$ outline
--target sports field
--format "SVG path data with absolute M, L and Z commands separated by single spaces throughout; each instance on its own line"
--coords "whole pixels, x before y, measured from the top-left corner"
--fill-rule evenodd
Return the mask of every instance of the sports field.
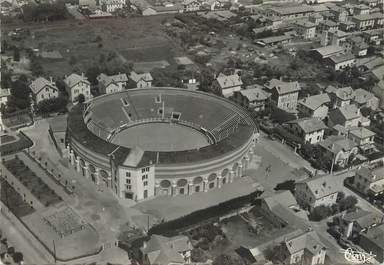
M 209 145 L 208 139 L 205 135 L 194 129 L 181 125 L 166 123 L 148 123 L 132 127 L 122 131 L 113 138 L 112 142 L 115 144 L 128 147 L 138 146 L 144 150 L 151 151 L 179 151 L 195 149 Z

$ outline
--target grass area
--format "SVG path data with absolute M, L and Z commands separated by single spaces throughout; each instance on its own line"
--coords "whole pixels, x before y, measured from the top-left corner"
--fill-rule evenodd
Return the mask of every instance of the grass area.
M 14 136 L 8 135 L 2 135 L 0 138 L 0 143 L 2 144 L 6 144 L 6 143 L 14 141 L 16 138 Z
M 45 71 L 52 76 L 61 77 L 65 74 L 69 74 L 72 70 L 85 71 L 91 66 L 96 64 L 100 65 L 106 62 L 113 62 L 115 64 L 124 64 L 128 62 L 132 62 L 162 60 L 172 61 L 171 59 L 182 52 L 180 48 L 168 39 L 166 35 L 162 30 L 162 22 L 165 17 L 159 16 L 152 16 L 150 17 L 132 17 L 124 19 L 116 18 L 96 20 L 86 20 L 81 22 L 72 20 L 51 23 L 37 26 L 33 25 L 30 26 L 31 35 L 26 37 L 23 42 L 28 44 L 28 48 L 37 48 L 41 51 L 58 51 L 63 56 L 64 60 L 52 60 L 40 59 Z M 20 42 L 9 40 L 11 44 L 18 45 Z M 111 60 L 111 53 L 115 54 L 114 60 Z
M 2 144 L 0 147 L 0 154 L 3 155 L 7 155 L 22 151 L 22 150 L 30 147 L 34 144 L 33 143 L 27 136 L 22 133 L 19 133 L 18 135 L 19 139 L 17 142 L 13 142 L 8 144 Z M 0 140 L 3 142 L 3 139 Z
M 4 125 L 10 128 L 16 127 L 23 126 L 30 124 L 32 121 L 30 114 L 25 114 L 21 115 L 18 115 L 13 117 L 3 118 L 3 121 Z
M 9 185 L 6 181 L 1 178 L 0 179 L 0 197 L 2 202 L 18 217 L 22 217 L 30 214 L 34 212 L 35 212 L 34 208 L 30 206 L 27 202 L 25 202 L 19 194 L 19 193 L 15 191 L 13 187 Z
M 38 177 L 29 167 L 25 165 L 23 161 L 17 158 L 12 159 L 3 161 L 4 166 L 33 194 L 43 205 L 48 206 L 55 204 L 62 201 L 62 198 L 57 195 L 54 190 L 53 190 Z

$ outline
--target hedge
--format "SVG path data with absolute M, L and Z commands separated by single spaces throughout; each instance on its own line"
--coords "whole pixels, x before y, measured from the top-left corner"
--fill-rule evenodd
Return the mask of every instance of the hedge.
M 219 217 L 234 211 L 248 204 L 253 203 L 255 198 L 260 196 L 262 193 L 262 191 L 256 191 L 247 195 L 240 197 L 235 198 L 221 203 L 217 205 L 200 210 L 196 211 L 192 213 L 176 219 L 156 225 L 149 229 L 148 234 L 150 235 L 154 234 L 158 234 L 166 236 L 170 236 L 177 235 L 179 230 L 185 229 L 189 227 L 197 224 L 203 221 L 218 221 Z

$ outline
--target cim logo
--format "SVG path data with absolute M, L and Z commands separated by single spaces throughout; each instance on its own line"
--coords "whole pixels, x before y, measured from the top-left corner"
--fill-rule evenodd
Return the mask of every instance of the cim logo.
M 352 263 L 355 264 L 365 264 L 374 262 L 374 259 L 376 255 L 372 254 L 372 252 L 369 253 L 362 251 L 355 250 L 351 248 L 349 248 L 345 250 L 344 249 L 340 251 L 345 254 L 344 255 L 344 256 L 347 261 Z M 382 263 L 378 265 L 384 265 L 384 263 Z

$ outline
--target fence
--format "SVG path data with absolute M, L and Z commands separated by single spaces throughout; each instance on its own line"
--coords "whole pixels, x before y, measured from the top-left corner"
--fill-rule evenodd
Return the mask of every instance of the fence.
M 22 219 L 15 215 L 13 213 L 1 200 L 0 202 L 0 210 L 2 214 L 3 214 L 14 223 L 16 223 L 17 228 L 21 229 L 23 233 L 24 234 L 35 239 L 35 243 L 40 245 L 39 249 L 44 250 L 45 250 L 48 255 L 54 259 L 61 262 L 67 262 L 76 260 L 87 257 L 91 257 L 97 255 L 102 251 L 103 251 L 103 246 L 101 246 L 98 250 L 93 253 L 81 255 L 68 259 L 64 259 L 57 257 L 53 251 L 26 225 Z

